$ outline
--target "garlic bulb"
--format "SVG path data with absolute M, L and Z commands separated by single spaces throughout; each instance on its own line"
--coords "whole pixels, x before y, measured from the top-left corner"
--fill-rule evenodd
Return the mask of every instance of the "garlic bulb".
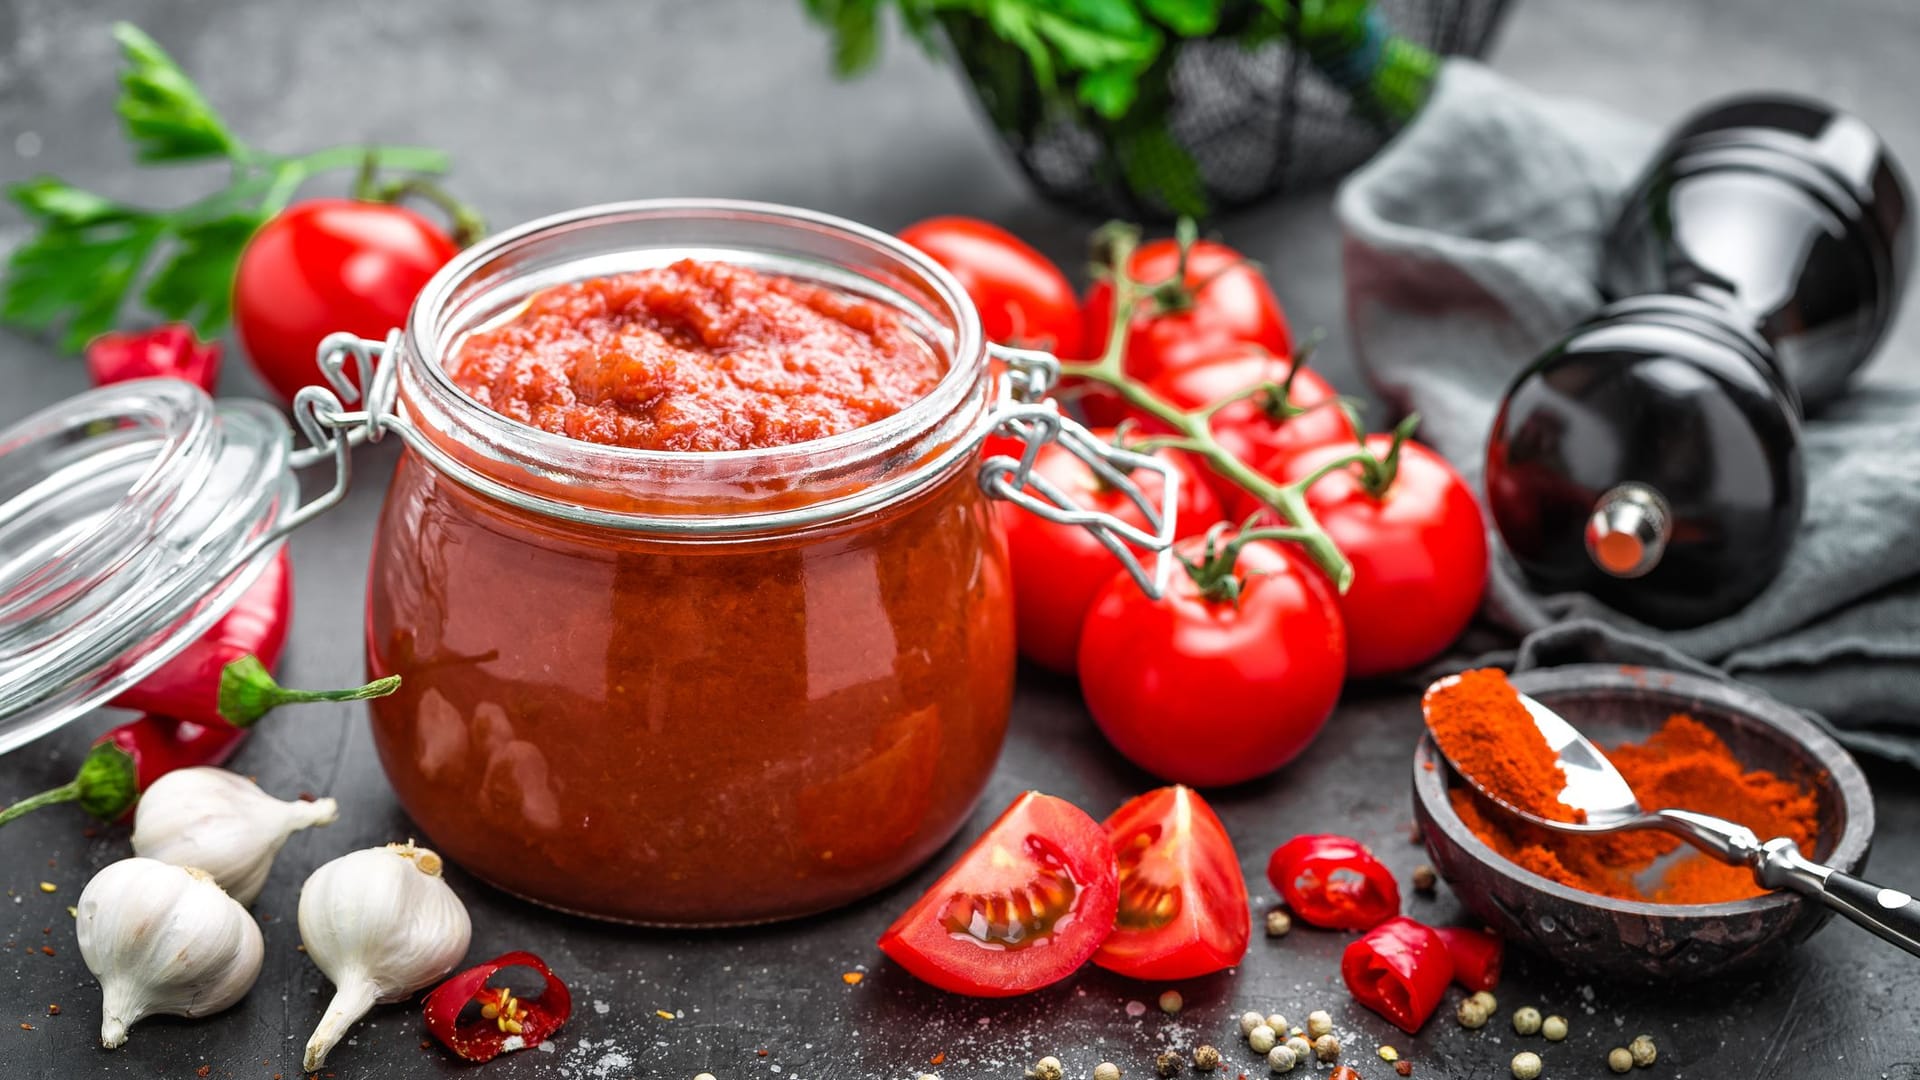
M 260 893 L 276 855 L 293 832 L 312 826 L 331 824 L 339 813 L 334 799 L 283 801 L 268 795 L 249 779 L 221 768 L 195 767 L 172 771 L 158 779 L 144 792 L 136 812 L 132 844 L 136 854 L 180 866 L 193 866 L 208 872 L 228 894 L 243 905 L 250 905 Z
M 297 919 L 307 954 L 336 985 L 336 994 L 306 1046 L 302 1069 L 315 1072 L 348 1029 L 376 1003 L 400 1001 L 446 975 L 466 955 L 472 926 L 466 909 L 441 876 L 442 861 L 437 854 L 408 842 L 353 852 L 317 868 L 302 887 Z
M 264 957 L 261 931 L 245 908 L 226 894 L 206 872 L 136 856 L 111 864 L 97 873 L 82 891 L 76 909 L 78 945 L 85 962 L 103 989 L 102 1045 L 112 1049 L 127 1041 L 127 1028 L 145 1016 L 162 1014 L 196 1018 L 224 1010 L 244 996 L 258 978 Z

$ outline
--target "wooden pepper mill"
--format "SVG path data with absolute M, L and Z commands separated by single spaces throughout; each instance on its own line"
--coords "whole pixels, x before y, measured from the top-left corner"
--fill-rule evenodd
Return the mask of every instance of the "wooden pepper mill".
M 1607 239 L 1600 287 L 1613 301 L 1534 361 L 1510 386 L 1489 434 L 1486 479 L 1490 511 L 1506 546 L 1537 587 L 1547 591 L 1583 591 L 1656 627 L 1689 627 L 1729 614 L 1755 598 L 1776 575 L 1793 542 L 1805 498 L 1799 419 L 1841 393 L 1880 340 L 1902 295 L 1911 244 L 1906 181 L 1882 140 L 1858 118 L 1812 101 L 1770 96 L 1732 99 L 1696 113 L 1672 135 L 1630 193 Z

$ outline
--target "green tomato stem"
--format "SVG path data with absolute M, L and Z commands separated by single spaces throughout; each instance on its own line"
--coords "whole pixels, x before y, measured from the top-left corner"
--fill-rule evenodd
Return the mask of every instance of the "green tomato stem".
M 354 688 L 320 691 L 299 690 L 282 687 L 274 679 L 263 663 L 250 654 L 228 663 L 222 671 L 218 693 L 218 710 L 222 717 L 237 727 L 247 727 L 279 705 L 299 703 L 362 700 L 389 695 L 399 688 L 400 676 L 388 676 Z

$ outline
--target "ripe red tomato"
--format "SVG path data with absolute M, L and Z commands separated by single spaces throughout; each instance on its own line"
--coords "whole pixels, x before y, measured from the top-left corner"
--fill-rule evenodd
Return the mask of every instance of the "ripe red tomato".
M 1088 612 L 1080 643 L 1079 668 L 1083 696 L 1094 718 L 1115 748 L 1144 770 L 1170 781 L 1205 786 L 1233 784 L 1272 772 L 1298 755 L 1320 731 L 1340 695 L 1347 643 L 1334 592 L 1323 575 L 1291 550 L 1262 540 L 1242 546 L 1230 571 L 1239 588 L 1238 598 L 1208 596 L 1192 572 L 1176 574 L 1166 597 L 1153 602 L 1125 575 L 1114 578 Z M 1188 540 L 1181 553 L 1196 563 L 1206 558 L 1205 541 Z
M 341 330 L 377 340 L 404 323 L 417 292 L 459 250 L 446 233 L 427 219 L 405 207 L 344 199 L 318 199 L 297 204 L 270 220 L 249 241 L 240 258 L 234 286 L 235 326 L 253 367 L 274 390 L 289 401 L 301 387 L 324 381 L 315 362 L 318 345 L 327 334 Z
M 1170 239 L 1147 243 L 1136 250 L 1129 263 L 1132 277 L 1150 287 L 1166 280 L 1168 285 L 1153 289 L 1136 307 L 1130 326 L 1125 369 L 1140 381 L 1150 382 L 1165 372 L 1197 360 L 1235 342 L 1257 343 L 1276 356 L 1290 356 L 1292 345 L 1288 324 L 1277 300 L 1260 271 L 1229 247 L 1208 241 L 1196 241 L 1189 254 L 1185 274 L 1174 280 L 1179 268 L 1179 247 Z M 1097 356 L 1105 347 L 1113 314 L 1112 285 L 1101 280 L 1091 287 L 1085 303 L 1088 354 Z
M 1272 411 L 1273 401 L 1251 398 L 1230 404 L 1214 414 L 1210 425 L 1217 442 L 1244 463 L 1255 466 L 1281 455 L 1289 456 L 1311 447 L 1334 443 L 1355 444 L 1357 436 L 1331 385 L 1312 370 L 1304 368 L 1293 375 L 1287 401 L 1293 408 L 1311 410 L 1290 416 Z M 1293 364 L 1256 345 L 1236 343 L 1161 374 L 1149 387 L 1160 397 L 1185 410 L 1197 409 L 1264 382 L 1285 385 Z M 1238 487 L 1203 466 L 1201 471 L 1226 506 L 1235 506 L 1246 494 Z
M 1183 785 L 1154 790 L 1130 800 L 1106 820 L 1105 827 L 1119 865 L 1119 905 L 1115 930 L 1092 959 L 1097 965 L 1133 979 L 1170 980 L 1197 977 L 1230 968 L 1245 955 L 1251 934 L 1248 895 L 1236 852 L 1225 828 L 1201 796 Z
M 1306 500 L 1313 513 L 1354 566 L 1354 579 L 1340 601 L 1348 635 L 1348 671 L 1358 678 L 1408 670 L 1436 657 L 1461 634 L 1480 604 L 1488 578 L 1488 546 L 1481 512 L 1468 486 L 1444 459 L 1421 445 L 1407 441 L 1402 448 L 1395 477 L 1383 496 L 1375 498 L 1362 483 L 1358 465 L 1329 474 L 1307 490 Z M 1262 469 L 1285 483 L 1302 478 L 1325 463 L 1351 451 L 1351 446 L 1332 445 L 1315 448 Z M 1388 453 L 1391 435 L 1370 435 L 1365 445 L 1378 457 Z
M 1049 669 L 1070 674 L 1075 669 L 1082 624 L 1095 597 L 1120 568 L 1111 553 L 1089 532 L 1081 527 L 1050 522 L 1008 503 L 996 507 L 1008 544 L 1012 566 L 1017 644 L 1023 655 Z M 1033 468 L 1083 508 L 1108 513 L 1146 530 L 1146 518 L 1126 495 L 1101 480 L 1090 467 L 1056 443 L 1041 448 Z M 1175 527 L 1180 537 L 1197 536 L 1224 519 L 1218 500 L 1185 456 L 1172 456 L 1179 478 Z M 1158 505 L 1164 487 L 1158 473 L 1142 469 L 1131 476 L 1151 502 Z M 1096 429 L 1095 434 L 1104 440 L 1113 438 L 1112 430 Z
M 963 216 L 944 216 L 922 221 L 900 232 L 900 238 L 933 258 L 955 276 L 978 310 L 988 339 L 1011 346 L 1047 350 L 1074 359 L 1083 355 L 1082 318 L 1079 302 L 1070 282 L 1052 261 L 1015 235 L 993 223 Z
M 919 979 L 950 992 L 982 997 L 1012 996 L 1047 986 L 1073 973 L 1096 951 L 1112 929 L 1117 908 L 1116 862 L 1104 830 L 1082 811 L 1063 800 L 1035 792 L 1024 793 L 879 939 L 879 948 Z

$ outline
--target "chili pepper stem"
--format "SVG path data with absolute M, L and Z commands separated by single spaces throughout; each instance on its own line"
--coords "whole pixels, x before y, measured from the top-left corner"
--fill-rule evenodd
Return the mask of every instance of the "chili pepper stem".
M 400 676 L 388 676 L 354 688 L 320 691 L 289 689 L 279 685 L 261 661 L 250 653 L 228 663 L 222 671 L 218 693 L 218 712 L 230 723 L 239 727 L 249 726 L 277 706 L 296 703 L 362 700 L 390 695 L 400 686 Z
M 0 827 L 43 807 L 60 803 L 75 802 L 90 814 L 103 820 L 112 820 L 130 808 L 138 796 L 135 761 L 130 753 L 111 742 L 101 742 L 91 748 L 74 778 L 65 784 L 19 800 L 0 811 Z
M 1105 386 L 1119 394 L 1127 403 L 1169 426 L 1181 440 L 1178 447 L 1203 459 L 1213 471 L 1268 504 L 1298 535 L 1294 538 L 1343 594 L 1351 584 L 1353 573 L 1352 565 L 1317 521 L 1305 501 L 1306 479 L 1282 486 L 1265 477 L 1221 446 L 1212 434 L 1209 409 L 1188 413 L 1162 398 L 1123 371 L 1128 328 L 1135 306 L 1143 297 L 1143 285 L 1133 280 L 1126 269 L 1139 239 L 1138 230 L 1118 227 L 1107 235 L 1114 308 L 1104 353 L 1094 361 L 1062 362 L 1061 375 Z M 1330 467 L 1340 467 L 1373 459 L 1363 448 L 1329 463 Z

